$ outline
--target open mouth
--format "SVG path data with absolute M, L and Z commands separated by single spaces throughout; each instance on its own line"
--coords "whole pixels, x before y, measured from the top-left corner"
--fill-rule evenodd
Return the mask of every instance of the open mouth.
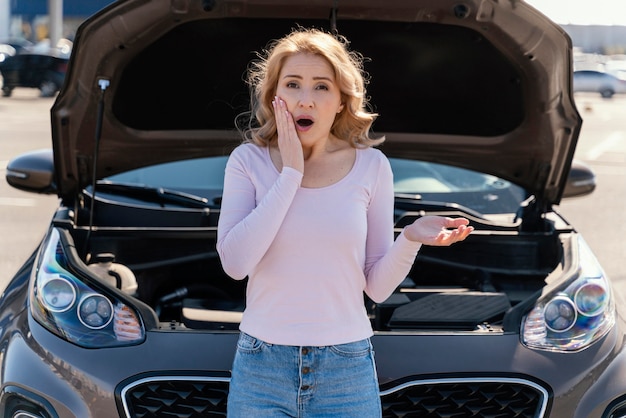
M 314 120 L 306 118 L 300 118 L 302 119 L 298 119 L 296 122 L 297 125 L 303 127 L 308 127 L 312 125 Z

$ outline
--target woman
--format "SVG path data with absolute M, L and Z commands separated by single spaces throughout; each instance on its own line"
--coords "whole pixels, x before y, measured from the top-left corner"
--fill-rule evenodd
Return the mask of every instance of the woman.
M 472 230 L 466 219 L 426 216 L 407 226 L 394 242 L 393 229 L 393 180 L 389 162 L 381 151 L 372 147 L 384 141 L 368 137 L 375 115 L 366 111 L 365 84 L 360 56 L 349 50 L 347 40 L 315 29 L 298 29 L 272 44 L 264 56 L 250 67 L 248 81 L 251 88 L 253 118 L 244 133 L 245 142 L 234 150 L 227 164 L 218 234 L 218 249 L 225 272 L 238 281 L 248 276 L 246 307 L 241 324 L 228 401 L 229 417 L 380 417 L 381 410 L 375 366 L 370 338 L 373 332 L 364 307 L 363 292 L 377 303 L 385 300 L 406 276 L 421 245 L 448 245 L 466 238 Z

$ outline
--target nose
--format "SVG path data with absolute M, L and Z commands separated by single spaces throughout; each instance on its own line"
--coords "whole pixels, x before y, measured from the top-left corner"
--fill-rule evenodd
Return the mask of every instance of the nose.
M 314 102 L 313 97 L 311 93 L 303 89 L 301 92 L 298 102 L 299 107 L 306 108 L 310 108 L 314 107 Z

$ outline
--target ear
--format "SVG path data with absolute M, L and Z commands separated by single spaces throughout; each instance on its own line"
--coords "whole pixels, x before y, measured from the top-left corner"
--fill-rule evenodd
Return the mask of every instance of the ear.
M 341 112 L 344 108 L 344 104 L 342 103 L 339 107 L 336 113 L 341 113 Z

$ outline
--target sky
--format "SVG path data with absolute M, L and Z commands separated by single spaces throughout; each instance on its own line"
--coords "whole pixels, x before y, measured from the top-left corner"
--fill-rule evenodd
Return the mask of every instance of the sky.
M 532 5 L 558 24 L 601 25 L 622 25 L 626 26 L 626 0 L 526 0 L 526 2 Z

